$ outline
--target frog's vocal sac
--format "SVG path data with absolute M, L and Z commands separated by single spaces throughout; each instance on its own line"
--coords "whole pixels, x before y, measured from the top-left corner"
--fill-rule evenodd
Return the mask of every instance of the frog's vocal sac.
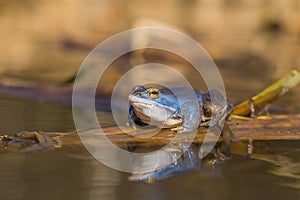
M 162 88 L 158 89 L 153 87 L 147 88 L 143 86 L 136 86 L 132 91 L 128 98 L 129 102 L 129 112 L 128 117 L 129 125 L 136 128 L 137 126 L 144 127 L 150 125 L 162 128 L 173 128 L 170 130 L 175 130 L 183 132 L 188 132 L 195 131 L 200 126 L 211 126 L 218 125 L 220 121 L 225 119 L 230 113 L 232 109 L 232 104 L 218 91 L 214 89 L 211 90 L 207 93 L 203 93 L 197 90 L 193 90 L 193 94 L 197 99 L 197 103 L 193 102 L 189 96 L 184 96 L 187 90 L 191 90 L 191 89 L 182 87 L 180 88 Z M 182 94 L 179 101 L 177 97 Z

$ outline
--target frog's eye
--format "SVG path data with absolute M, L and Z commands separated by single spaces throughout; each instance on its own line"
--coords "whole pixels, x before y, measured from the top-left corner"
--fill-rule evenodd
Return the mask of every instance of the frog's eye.
M 153 99 L 159 98 L 160 94 L 158 89 L 154 88 L 151 88 L 148 92 L 148 96 Z

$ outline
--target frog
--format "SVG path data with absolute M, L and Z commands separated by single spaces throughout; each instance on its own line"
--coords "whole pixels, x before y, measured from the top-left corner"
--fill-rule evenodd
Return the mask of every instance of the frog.
M 146 87 L 139 85 L 132 89 L 132 91 L 128 98 L 129 103 L 128 124 L 134 128 L 152 127 L 167 128 L 172 130 L 170 131 L 185 132 L 194 132 L 201 126 L 221 126 L 222 120 L 228 119 L 233 107 L 229 100 L 224 97 L 217 89 L 211 89 L 206 93 L 200 91 L 196 89 L 192 89 L 196 101 L 189 95 L 185 96 L 185 94 L 190 94 L 190 88 L 183 87 L 169 88 L 164 87 L 160 88 L 156 87 Z M 214 105 L 212 102 L 212 97 L 213 99 Z

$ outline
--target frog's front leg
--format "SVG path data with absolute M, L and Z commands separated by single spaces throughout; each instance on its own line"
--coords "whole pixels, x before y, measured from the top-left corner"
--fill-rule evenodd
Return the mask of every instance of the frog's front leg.
M 180 113 L 182 117 L 183 121 L 182 125 L 180 130 L 177 131 L 180 133 L 186 133 L 184 132 L 191 133 L 197 131 L 200 121 L 202 113 L 201 112 L 199 108 L 199 104 L 197 103 L 191 102 L 187 102 L 182 105 L 180 109 Z

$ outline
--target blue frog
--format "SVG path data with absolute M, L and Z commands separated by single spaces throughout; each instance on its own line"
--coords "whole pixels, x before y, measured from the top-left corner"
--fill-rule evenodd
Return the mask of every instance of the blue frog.
M 132 91 L 132 92 L 129 96 L 129 125 L 135 127 L 137 126 L 144 127 L 148 125 L 156 126 L 162 128 L 170 128 L 174 131 L 187 132 L 193 132 L 200 126 L 211 126 L 218 125 L 220 121 L 225 119 L 230 113 L 232 109 L 232 104 L 217 90 L 213 89 L 206 93 L 203 93 L 197 90 L 192 90 L 188 88 L 180 87 L 182 88 L 160 88 L 160 89 L 153 87 L 146 88 L 143 86 L 136 86 Z

